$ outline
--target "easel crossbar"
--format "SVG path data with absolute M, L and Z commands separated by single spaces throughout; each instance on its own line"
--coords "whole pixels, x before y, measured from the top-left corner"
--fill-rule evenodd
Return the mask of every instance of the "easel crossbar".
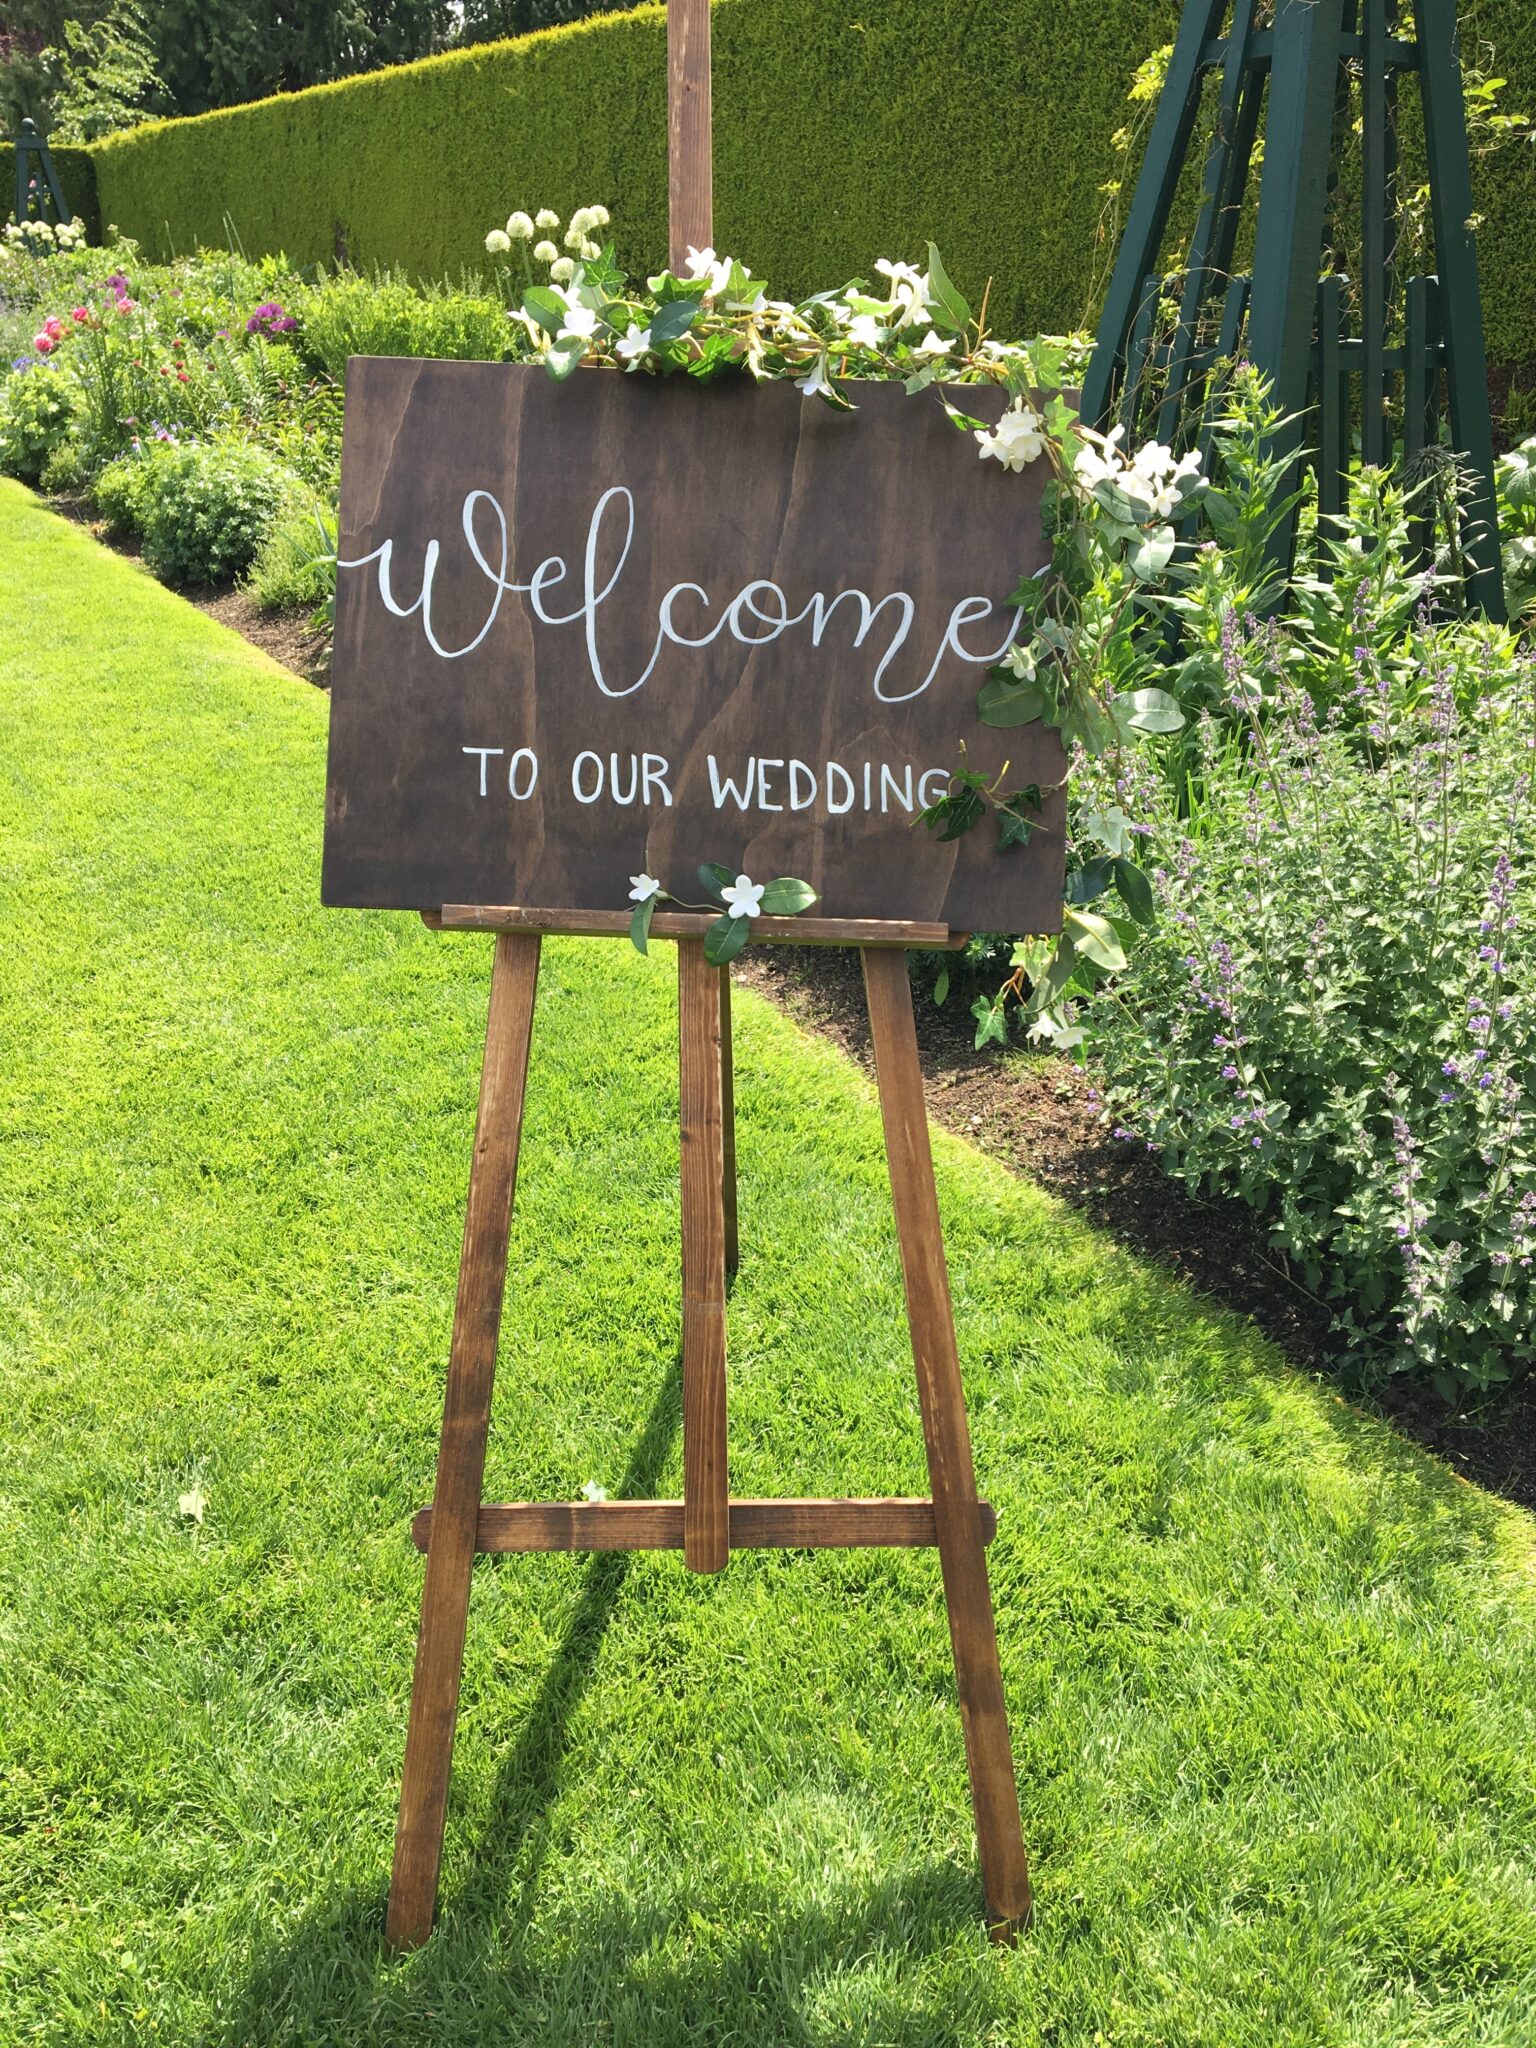
M 479 1510 L 475 1547 L 480 1554 L 588 1551 L 681 1550 L 684 1543 L 684 1502 L 672 1500 L 483 1504 Z M 805 1498 L 739 1498 L 728 1503 L 729 1549 L 775 1548 L 932 1547 L 938 1542 L 932 1499 L 903 1498 L 829 1499 Z M 433 1514 L 429 1506 L 415 1516 L 410 1534 L 418 1551 L 429 1550 Z M 984 1545 L 996 1536 L 996 1514 L 988 1502 L 974 1504 Z

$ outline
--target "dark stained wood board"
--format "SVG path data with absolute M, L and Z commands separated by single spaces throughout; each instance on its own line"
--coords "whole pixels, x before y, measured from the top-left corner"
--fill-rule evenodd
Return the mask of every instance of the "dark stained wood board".
M 850 386 L 859 410 L 840 414 L 787 385 L 584 370 L 558 386 L 538 366 L 356 358 L 348 369 L 340 550 L 339 570 L 323 892 L 327 904 L 425 909 L 483 902 L 577 911 L 622 910 L 632 874 L 644 870 L 695 901 L 697 864 L 715 859 L 762 880 L 797 874 L 818 890 L 817 917 L 925 921 L 960 929 L 1051 931 L 1060 926 L 1064 799 L 1050 796 L 1032 845 L 998 854 L 993 821 L 947 845 L 910 821 L 968 743 L 972 764 L 990 773 L 1011 762 L 1007 786 L 1059 784 L 1064 763 L 1057 737 L 1039 726 L 996 733 L 974 716 L 986 662 L 961 658 L 946 641 L 956 605 L 975 600 L 951 636 L 974 657 L 1000 649 L 1011 627 L 1006 596 L 1043 558 L 1038 509 L 1046 468 L 1007 474 L 946 420 L 935 397 L 877 381 Z M 1002 391 L 962 389 L 957 400 L 990 422 L 1005 404 Z M 431 645 L 420 606 L 427 549 L 438 542 L 430 608 Z M 388 543 L 393 614 L 382 600 L 379 549 Z M 659 632 L 666 592 L 683 584 L 669 612 L 676 641 Z M 596 603 L 583 603 L 588 547 Z

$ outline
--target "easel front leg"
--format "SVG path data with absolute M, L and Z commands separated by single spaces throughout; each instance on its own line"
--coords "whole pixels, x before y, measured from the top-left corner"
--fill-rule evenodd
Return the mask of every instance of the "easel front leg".
M 986 1905 L 995 1938 L 1008 1939 L 1031 1912 L 1031 1893 L 1019 1809 L 935 1184 L 906 958 L 902 950 L 864 948 L 862 958 L 911 1337 L 930 1477 L 936 1533 L 953 1649 Z
M 389 1942 L 413 1947 L 428 1938 L 434 1916 L 476 1540 L 540 952 L 538 935 L 503 933 L 496 940 L 484 1056 L 401 1792 L 387 1922 Z
M 720 979 L 723 1187 L 726 1273 L 733 1277 L 739 1266 L 739 1241 L 734 1096 L 734 1063 L 730 969 L 728 964 L 719 970 Z
M 682 1239 L 682 1339 L 685 1562 L 694 1570 L 708 1573 L 723 1568 L 730 1553 L 726 1424 L 726 1251 L 721 1044 L 722 1000 L 719 973 L 707 963 L 701 937 L 678 940 Z

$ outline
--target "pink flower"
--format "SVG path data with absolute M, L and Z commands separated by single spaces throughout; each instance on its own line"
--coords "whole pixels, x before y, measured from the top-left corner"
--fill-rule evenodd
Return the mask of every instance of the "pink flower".
M 84 306 L 78 306 L 72 310 L 71 317 L 76 324 L 86 324 L 91 317 L 89 309 Z
M 38 353 L 45 355 L 51 353 L 55 345 L 55 339 L 44 330 L 33 337 L 33 346 Z
M 137 309 L 137 301 L 126 294 L 118 296 L 116 303 L 116 309 L 119 314 L 125 314 Z
M 55 341 L 61 339 L 65 331 L 62 321 L 55 316 L 49 316 L 43 323 L 43 332 L 47 334 Z

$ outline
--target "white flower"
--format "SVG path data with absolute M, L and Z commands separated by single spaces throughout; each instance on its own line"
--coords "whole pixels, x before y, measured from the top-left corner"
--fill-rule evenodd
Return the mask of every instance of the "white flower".
M 591 239 L 583 239 L 578 252 L 583 261 L 592 261 L 598 258 L 602 254 L 601 245 Z
M 1117 444 L 1125 431 L 1122 423 L 1104 437 L 1086 428 L 1077 429 L 1085 442 L 1074 460 L 1074 474 L 1084 489 L 1091 493 L 1099 484 L 1116 480 L 1123 474 L 1126 465 Z
M 485 236 L 485 249 L 493 255 L 505 254 L 510 250 L 511 244 L 508 236 L 502 229 L 493 229 Z
M 1037 673 L 1037 663 L 1033 649 L 1022 644 L 1015 644 L 1004 657 L 1003 664 L 1015 677 L 1024 681 L 1034 680 Z
M 569 257 L 559 257 L 550 264 L 550 275 L 553 282 L 560 285 L 568 284 L 575 274 L 575 261 Z
M 753 884 L 746 874 L 738 874 L 735 883 L 722 889 L 722 897 L 728 912 L 732 917 L 752 918 L 759 914 L 766 885 Z
M 599 318 L 595 311 L 566 294 L 567 308 L 559 333 L 560 340 L 573 339 L 589 340 L 595 333 Z
M 531 252 L 534 259 L 547 264 L 553 264 L 559 260 L 559 253 L 555 244 L 547 239 L 536 242 Z
M 926 325 L 930 323 L 928 308 L 931 302 L 928 276 L 909 265 L 878 259 L 874 267 L 891 281 L 892 327 L 898 331 L 910 325 Z
M 704 276 L 714 268 L 717 261 L 715 251 L 711 246 L 700 250 L 690 245 L 688 249 L 684 269 L 689 278 L 696 279 Z
M 611 222 L 611 217 L 607 209 L 601 205 L 595 205 L 586 209 L 590 226 L 597 228 L 607 227 Z
M 597 1503 L 606 1502 L 609 1497 L 606 1489 L 602 1485 L 590 1479 L 583 1483 L 581 1491 L 583 1496 L 588 1502 Z
M 542 231 L 556 230 L 560 225 L 560 216 L 549 208 L 539 209 L 535 219 L 535 227 Z
M 640 904 L 660 895 L 662 884 L 655 878 L 644 872 L 631 876 L 630 900 Z
M 534 222 L 527 213 L 519 210 L 512 213 L 506 222 L 506 233 L 513 241 L 528 241 L 532 239 L 535 231 Z
M 615 343 L 615 353 L 628 364 L 634 365 L 650 351 L 652 345 L 650 330 L 631 323 L 625 336 Z M 631 878 L 637 882 L 643 878 Z
M 564 247 L 571 252 L 579 252 L 586 237 L 584 226 L 579 225 L 574 218 L 563 238 Z
M 914 354 L 938 357 L 946 354 L 955 346 L 954 339 L 941 336 L 936 329 L 931 328 L 914 349 Z
M 886 332 L 872 314 L 859 314 L 851 321 L 847 330 L 849 342 L 856 346 L 872 350 L 878 350 Z
M 828 378 L 828 357 L 824 351 L 818 357 L 811 371 L 803 378 L 795 379 L 795 386 L 807 397 L 818 396 L 829 391 L 832 387 Z
M 994 458 L 1009 471 L 1020 472 L 1043 453 L 1046 444 L 1043 417 L 1022 400 L 1017 399 L 1003 414 L 992 432 L 981 431 L 976 434 L 981 458 Z

